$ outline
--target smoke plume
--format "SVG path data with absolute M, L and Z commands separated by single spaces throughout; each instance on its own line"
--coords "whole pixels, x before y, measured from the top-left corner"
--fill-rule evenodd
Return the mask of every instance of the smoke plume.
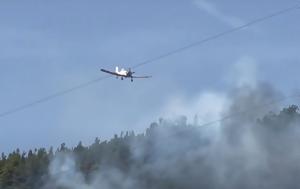
M 181 117 L 173 121 L 160 119 L 158 123 L 153 123 L 145 133 L 134 137 L 128 137 L 127 143 L 129 156 L 125 158 L 127 162 L 125 167 L 120 165 L 112 159 L 103 160 L 98 167 L 87 175 L 80 172 L 76 155 L 69 153 L 64 153 L 56 155 L 49 168 L 50 179 L 43 189 L 58 188 L 87 189 L 130 189 L 147 188 L 151 189 L 182 188 L 193 189 L 206 188 L 243 189 L 264 188 L 268 189 L 293 188 L 299 188 L 300 184 L 298 180 L 300 173 L 300 150 L 298 146 L 300 139 L 300 119 L 295 107 L 278 112 L 279 106 L 270 100 L 282 98 L 282 95 L 267 84 L 248 85 L 237 88 L 227 95 L 230 102 L 221 114 L 228 118 L 219 123 L 218 130 L 215 125 L 197 126 L 188 123 L 186 117 Z M 271 114 L 270 110 L 277 111 Z

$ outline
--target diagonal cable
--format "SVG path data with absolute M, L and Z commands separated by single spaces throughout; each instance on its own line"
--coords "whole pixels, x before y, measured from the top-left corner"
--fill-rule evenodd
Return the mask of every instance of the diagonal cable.
M 49 101 L 56 98 L 67 94 L 86 87 L 97 83 L 101 81 L 110 77 L 111 76 L 106 76 L 104 77 L 96 78 L 96 79 L 83 83 L 80 84 L 76 86 L 60 91 L 57 92 L 47 96 L 31 102 L 14 108 L 1 113 L 0 114 L 0 118 L 3 117 L 7 116 L 14 113 L 27 109 L 39 104 Z
M 275 17 L 282 15 L 300 8 L 300 4 L 295 6 L 291 7 L 272 13 L 263 17 L 258 18 L 247 23 L 231 29 L 221 32 L 203 39 L 199 41 L 194 42 L 185 46 L 178 48 L 150 59 L 144 61 L 140 63 L 133 66 L 132 67 L 133 69 L 144 65 L 149 64 L 173 55 L 190 49 L 201 45 L 210 41 L 212 41 L 222 37 L 246 28 L 259 23 L 263 22 L 272 18 Z

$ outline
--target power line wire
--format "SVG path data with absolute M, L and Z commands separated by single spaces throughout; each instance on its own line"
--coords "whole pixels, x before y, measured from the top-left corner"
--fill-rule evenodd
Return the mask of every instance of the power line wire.
M 36 105 L 39 104 L 49 101 L 60 96 L 62 96 L 75 91 L 86 87 L 97 83 L 100 81 L 101 81 L 110 77 L 111 76 L 107 76 L 103 77 L 100 77 L 96 79 L 83 83 L 80 84 L 71 88 L 66 89 L 55 93 L 37 100 L 23 105 L 17 107 L 4 112 L 0 113 L 0 118 L 3 117 L 7 116 L 14 113 L 27 109 Z
M 234 117 L 245 114 L 249 113 L 248 112 L 263 108 L 264 107 L 280 103 L 281 102 L 285 101 L 289 99 L 291 99 L 300 98 L 300 96 L 298 93 L 297 95 L 293 95 L 281 98 L 282 99 L 273 100 L 267 103 L 263 104 L 262 105 L 253 107 L 246 110 L 233 113 L 229 115 L 223 117 L 219 119 L 215 120 L 205 123 L 198 125 L 200 127 L 207 126 L 222 122 L 231 118 Z
M 237 31 L 256 24 L 267 20 L 276 16 L 279 16 L 300 8 L 300 5 L 299 5 L 291 7 L 282 10 L 268 15 L 254 20 L 238 27 L 222 32 L 212 36 L 206 38 L 188 45 L 168 52 L 160 55 L 151 59 L 149 59 L 133 66 L 132 68 L 137 68 L 142 66 L 178 53 L 189 49 L 200 45 L 204 43 L 208 42 Z M 101 77 L 78 85 L 58 92 L 37 100 L 17 107 L 7 111 L 0 113 L 0 118 L 7 116 L 34 106 L 51 100 L 56 98 L 86 87 L 99 82 L 110 77 L 111 76 L 107 76 L 105 77 Z
M 300 98 L 300 95 L 298 94 L 294 94 L 296 95 L 292 95 L 278 99 L 273 99 L 273 100 L 269 102 L 258 106 L 254 106 L 243 111 L 238 111 L 226 116 L 222 117 L 218 119 L 201 124 L 194 125 L 199 129 L 208 126 L 215 125 L 213 124 L 224 122 L 224 121 L 229 119 L 233 117 L 241 116 L 241 115 L 249 113 L 251 111 L 252 111 L 263 108 L 264 107 L 279 103 L 285 101 L 289 99 Z M 167 136 L 167 138 L 171 137 L 172 136 Z
M 168 52 L 160 55 L 151 59 L 146 60 L 140 63 L 135 65 L 132 67 L 133 69 L 156 61 L 170 56 L 189 49 L 194 47 L 199 46 L 207 42 L 220 38 L 224 36 L 238 31 L 244 29 L 248 27 L 265 21 L 274 17 L 282 15 L 292 11 L 300 8 L 300 5 L 295 5 L 297 6 L 290 7 L 273 13 L 268 15 L 251 21 L 245 24 L 231 29 L 208 37 L 201 40 L 187 45 L 183 47 L 178 48 Z

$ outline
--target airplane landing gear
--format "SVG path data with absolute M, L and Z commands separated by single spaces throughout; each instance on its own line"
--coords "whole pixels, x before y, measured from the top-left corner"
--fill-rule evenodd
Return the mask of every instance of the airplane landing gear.
M 133 78 L 131 78 L 131 82 L 133 82 Z

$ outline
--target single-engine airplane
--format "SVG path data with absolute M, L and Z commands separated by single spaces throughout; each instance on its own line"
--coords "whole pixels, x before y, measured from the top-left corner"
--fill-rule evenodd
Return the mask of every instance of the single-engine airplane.
M 118 67 L 116 67 L 115 70 L 115 72 L 106 70 L 105 69 L 101 69 L 101 71 L 112 75 L 115 75 L 117 79 L 120 77 L 122 81 L 125 78 L 131 78 L 131 82 L 133 82 L 133 79 L 136 78 L 151 78 L 151 76 L 136 76 L 132 75 L 136 72 L 131 71 L 131 69 L 125 70 L 123 67 L 120 71 Z

